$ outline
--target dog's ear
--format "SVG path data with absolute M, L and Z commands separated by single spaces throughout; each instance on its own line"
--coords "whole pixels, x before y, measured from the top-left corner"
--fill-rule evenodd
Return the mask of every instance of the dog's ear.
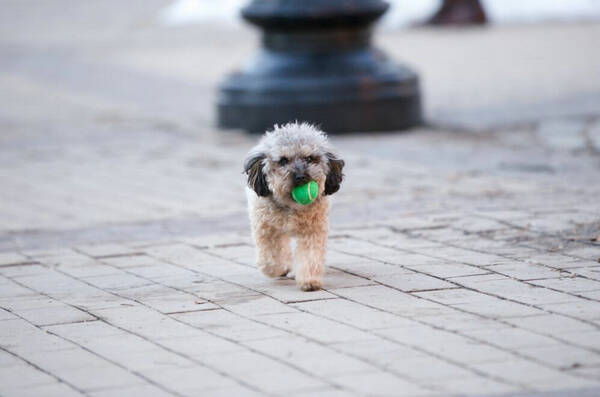
M 343 160 L 339 159 L 332 153 L 329 152 L 325 154 L 328 160 L 329 170 L 326 179 L 325 184 L 324 195 L 330 195 L 338 191 L 344 176 L 342 170 L 345 164 Z
M 244 171 L 248 176 L 248 186 L 254 190 L 257 194 L 259 196 L 265 197 L 271 195 L 272 193 L 269 189 L 263 169 L 263 160 L 267 157 L 263 154 L 259 153 L 251 155 L 247 158 L 244 164 Z

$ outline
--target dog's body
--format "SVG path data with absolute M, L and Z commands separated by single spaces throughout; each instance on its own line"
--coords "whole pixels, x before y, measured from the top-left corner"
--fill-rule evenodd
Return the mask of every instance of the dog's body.
M 309 124 L 293 123 L 278 127 L 265 135 L 256 147 L 251 150 L 245 163 L 245 171 L 248 175 L 247 197 L 252 230 L 257 247 L 257 258 L 258 266 L 266 276 L 275 277 L 284 276 L 292 270 L 294 261 L 291 249 L 291 238 L 296 238 L 296 264 L 295 275 L 298 286 L 305 291 L 321 289 L 325 259 L 328 230 L 329 196 L 338 190 L 343 177 L 342 170 L 344 162 L 333 155 L 324 133 Z M 309 181 L 315 180 L 320 188 L 318 198 L 311 204 L 304 206 L 297 203 L 291 197 L 292 189 Z

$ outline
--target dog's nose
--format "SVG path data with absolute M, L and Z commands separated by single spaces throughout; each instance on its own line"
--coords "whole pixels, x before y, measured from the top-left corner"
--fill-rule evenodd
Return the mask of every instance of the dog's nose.
M 294 175 L 294 182 L 295 186 L 299 186 L 304 184 L 308 182 L 308 178 L 306 174 L 302 173 L 298 173 Z

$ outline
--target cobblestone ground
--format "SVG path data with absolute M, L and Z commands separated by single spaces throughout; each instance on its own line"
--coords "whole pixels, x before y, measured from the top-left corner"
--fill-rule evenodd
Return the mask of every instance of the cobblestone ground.
M 6 2 L 0 15 L 0 126 L 0 396 L 200 396 L 285 396 L 384 395 L 397 396 L 502 395 L 595 396 L 600 394 L 600 107 L 597 43 L 600 25 L 512 27 L 485 30 L 384 32 L 380 40 L 387 50 L 422 67 L 430 125 L 404 133 L 334 137 L 332 141 L 347 164 L 346 180 L 335 198 L 324 291 L 301 293 L 290 279 L 266 279 L 255 269 L 243 194 L 242 158 L 257 138 L 234 132 L 218 132 L 211 125 L 213 90 L 221 76 L 252 51 L 253 40 L 236 27 L 161 28 L 153 19 L 162 1 L 65 5 L 58 2 Z M 441 59 L 454 63 L 455 80 L 449 80 Z M 498 67 L 506 54 L 511 54 L 511 67 Z M 495 64 L 493 80 L 481 71 Z

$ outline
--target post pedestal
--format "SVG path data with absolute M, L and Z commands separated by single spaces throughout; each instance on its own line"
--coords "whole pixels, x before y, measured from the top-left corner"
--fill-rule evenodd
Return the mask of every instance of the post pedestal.
M 420 93 L 417 75 L 408 68 L 389 59 L 380 51 L 371 46 L 372 25 L 388 8 L 387 2 L 376 0 L 255 0 L 242 9 L 242 17 L 263 30 L 262 47 L 256 56 L 239 71 L 230 75 L 220 86 L 218 98 L 218 123 L 221 128 L 237 128 L 260 134 L 274 125 L 292 121 L 306 121 L 320 125 L 323 130 L 334 133 L 399 130 L 419 124 L 421 120 Z

